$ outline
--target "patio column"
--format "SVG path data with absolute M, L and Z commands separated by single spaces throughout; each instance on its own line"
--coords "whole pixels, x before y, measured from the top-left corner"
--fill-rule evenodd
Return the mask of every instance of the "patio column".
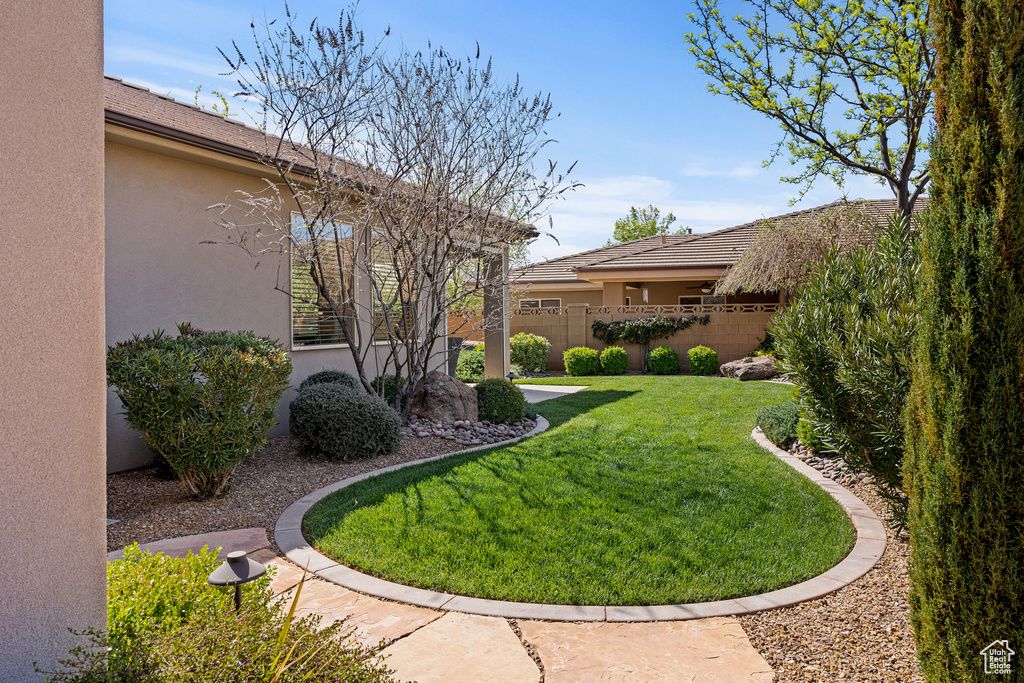
M 485 360 L 484 374 L 486 378 L 504 377 L 510 372 L 509 345 L 509 320 L 508 249 L 505 245 L 499 253 L 486 257 L 484 277 L 484 326 Z
M 603 306 L 624 306 L 626 295 L 626 284 L 623 282 L 603 282 Z
M 104 85 L 102 75 L 102 0 L 8 0 L 3 9 L 5 39 L 0 44 L 0 112 L 6 131 L 5 198 L 0 224 L 5 243 L 0 255 L 0 289 L 5 299 L 0 311 L 0 405 L 4 406 L 0 427 L 0 540 L 4 560 L 0 580 L 0 682 L 40 681 L 32 662 L 52 671 L 73 645 L 86 643 L 68 633 L 68 629 L 106 628 L 106 512 L 104 252 Z

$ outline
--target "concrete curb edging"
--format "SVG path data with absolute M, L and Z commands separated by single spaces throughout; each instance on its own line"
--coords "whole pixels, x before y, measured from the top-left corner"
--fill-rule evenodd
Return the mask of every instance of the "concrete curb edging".
M 586 606 L 521 603 L 484 599 L 432 591 L 390 582 L 355 570 L 317 552 L 307 543 L 302 531 L 303 518 L 310 508 L 327 495 L 360 481 L 394 470 L 447 458 L 455 455 L 507 445 L 538 434 L 549 428 L 549 422 L 539 415 L 537 427 L 524 436 L 497 444 L 491 444 L 401 464 L 348 478 L 308 494 L 286 509 L 275 526 L 274 537 L 277 544 L 290 561 L 326 580 L 348 589 L 376 597 L 423 607 L 487 616 L 552 621 L 627 622 L 675 621 L 721 616 L 731 616 L 784 607 L 821 597 L 848 585 L 870 571 L 882 556 L 886 545 L 886 529 L 871 509 L 851 492 L 821 475 L 818 471 L 773 445 L 756 428 L 751 436 L 757 443 L 830 494 L 843 508 L 857 531 L 857 540 L 853 549 L 840 563 L 818 576 L 798 584 L 759 595 L 701 603 L 649 606 Z

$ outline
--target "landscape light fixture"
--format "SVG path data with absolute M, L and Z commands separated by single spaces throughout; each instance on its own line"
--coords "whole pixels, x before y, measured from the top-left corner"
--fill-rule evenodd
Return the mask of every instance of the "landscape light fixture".
M 208 583 L 217 586 L 234 586 L 234 603 L 236 612 L 240 609 L 241 601 L 241 586 L 266 574 L 267 568 L 263 565 L 246 557 L 247 553 L 243 551 L 234 551 L 227 554 L 227 560 L 217 567 L 208 577 Z
M 510 371 L 506 376 L 507 379 L 511 382 L 515 379 L 515 375 L 514 373 Z

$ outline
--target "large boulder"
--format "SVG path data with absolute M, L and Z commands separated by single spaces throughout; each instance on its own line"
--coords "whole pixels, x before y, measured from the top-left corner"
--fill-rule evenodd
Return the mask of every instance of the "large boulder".
M 771 356 L 761 356 L 759 357 L 749 357 L 723 364 L 720 369 L 723 376 L 734 378 L 741 381 L 768 379 L 781 373 L 776 366 L 774 360 Z
M 445 421 L 467 420 L 473 422 L 478 421 L 478 404 L 476 391 L 468 385 L 439 371 L 434 371 L 429 374 L 413 398 L 410 412 L 423 419 Z

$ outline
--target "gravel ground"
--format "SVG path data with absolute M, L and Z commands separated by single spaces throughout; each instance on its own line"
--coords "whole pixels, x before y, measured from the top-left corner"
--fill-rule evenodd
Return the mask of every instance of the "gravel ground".
M 161 478 L 154 467 L 107 475 L 107 516 L 120 522 L 107 527 L 107 551 L 117 550 L 132 542 L 145 543 L 167 538 L 243 528 L 265 527 L 270 538 L 277 519 L 289 505 L 310 492 L 348 477 L 380 468 L 455 451 L 464 448 L 453 441 L 435 437 L 413 438 L 403 441 L 394 453 L 369 460 L 346 462 L 312 460 L 298 454 L 295 441 L 290 437 L 279 437 L 270 440 L 261 450 L 240 465 L 233 475 L 228 492 L 216 499 L 198 500 L 190 496 L 176 479 Z
M 896 537 L 886 520 L 885 503 L 875 494 L 872 486 L 857 481 L 846 486 L 873 509 L 887 526 L 887 546 L 883 556 L 874 569 L 853 584 L 822 598 L 792 607 L 738 617 L 752 643 L 775 670 L 777 683 L 849 681 L 877 681 L 897 683 L 923 683 L 924 679 L 918 665 L 906 598 L 909 586 L 907 567 L 909 548 L 907 536 Z

